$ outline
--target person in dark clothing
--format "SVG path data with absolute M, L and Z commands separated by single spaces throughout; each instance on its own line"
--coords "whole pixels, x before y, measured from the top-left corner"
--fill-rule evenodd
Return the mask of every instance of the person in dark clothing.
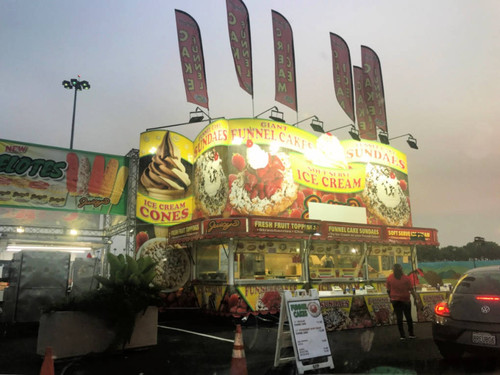
M 415 339 L 412 316 L 411 315 L 411 303 L 410 294 L 412 294 L 416 302 L 417 301 L 416 294 L 412 286 L 410 278 L 403 273 L 403 270 L 400 264 L 396 263 L 393 267 L 393 273 L 387 278 L 386 287 L 388 293 L 397 319 L 397 324 L 400 334 L 400 340 L 405 340 L 406 338 L 405 331 L 403 325 L 403 315 L 405 316 L 408 329 L 408 337 L 411 339 Z

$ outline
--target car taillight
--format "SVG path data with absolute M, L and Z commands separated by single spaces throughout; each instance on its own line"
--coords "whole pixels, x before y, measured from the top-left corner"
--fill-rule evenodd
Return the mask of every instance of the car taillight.
M 497 302 L 500 301 L 500 297 L 498 296 L 476 296 L 476 300 L 483 301 Z
M 437 304 L 436 304 L 434 308 L 434 311 L 436 315 L 441 316 L 450 316 L 450 311 L 447 302 L 441 302 Z

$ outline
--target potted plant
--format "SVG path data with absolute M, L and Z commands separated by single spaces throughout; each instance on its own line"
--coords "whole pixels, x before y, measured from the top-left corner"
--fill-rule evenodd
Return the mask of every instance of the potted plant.
M 129 256 L 120 255 L 116 256 L 108 252 L 107 258 L 109 265 L 109 277 L 95 276 L 101 284 L 100 288 L 76 297 L 68 299 L 46 310 L 40 320 L 37 348 L 37 353 L 43 355 L 47 346 L 52 347 L 55 356 L 60 358 L 108 350 L 114 350 L 132 347 L 156 345 L 159 296 L 160 288 L 151 283 L 155 276 L 155 263 L 151 257 L 142 257 L 136 260 Z M 73 349 L 72 340 L 76 341 Z

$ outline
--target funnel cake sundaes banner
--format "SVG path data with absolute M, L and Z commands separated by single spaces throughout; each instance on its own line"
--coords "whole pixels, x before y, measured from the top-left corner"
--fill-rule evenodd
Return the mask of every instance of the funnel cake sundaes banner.
M 291 125 L 258 119 L 220 119 L 206 127 L 193 142 L 178 134 L 166 131 L 145 132 L 141 136 L 141 163 L 137 218 L 155 225 L 168 226 L 198 218 L 240 216 L 249 215 L 298 218 L 308 218 L 309 202 L 366 207 L 368 220 L 367 224 L 399 226 L 411 226 L 406 156 L 392 147 L 371 141 L 340 141 L 332 134 L 324 134 L 319 137 Z
M 7 140 L 0 140 L 0 206 L 6 206 L 23 208 L 49 209 L 82 212 L 126 215 L 126 199 L 127 193 L 126 184 L 128 180 L 128 161 L 125 157 L 56 148 Z

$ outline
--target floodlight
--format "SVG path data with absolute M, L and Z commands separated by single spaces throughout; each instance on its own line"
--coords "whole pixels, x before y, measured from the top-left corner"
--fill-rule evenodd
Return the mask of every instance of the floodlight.
M 408 136 L 407 142 L 411 149 L 418 149 L 417 140 L 417 139 L 412 136 L 412 135 L 408 133 L 403 135 L 402 135 L 389 139 L 392 140 L 403 137 Z
M 280 122 L 285 122 L 283 112 L 279 111 L 279 109 L 275 106 L 272 107 L 259 114 L 253 117 L 256 118 L 269 111 L 271 111 L 271 113 L 269 116 L 269 118 L 275 121 Z
M 190 116 L 189 123 L 195 123 L 200 122 L 204 120 L 205 116 L 210 120 L 210 118 L 208 114 L 207 114 L 202 110 L 198 107 L 196 107 L 195 111 L 191 112 L 190 111 Z
M 324 123 L 317 118 L 316 118 L 314 119 L 313 119 L 310 125 L 314 131 L 322 133 L 325 133 L 324 128 Z
M 388 133 L 384 132 L 380 132 L 379 134 L 379 138 L 380 142 L 384 144 L 389 145 L 389 142 Z
M 353 125 L 349 131 L 349 133 L 352 139 L 359 141 L 361 141 L 359 132 Z

